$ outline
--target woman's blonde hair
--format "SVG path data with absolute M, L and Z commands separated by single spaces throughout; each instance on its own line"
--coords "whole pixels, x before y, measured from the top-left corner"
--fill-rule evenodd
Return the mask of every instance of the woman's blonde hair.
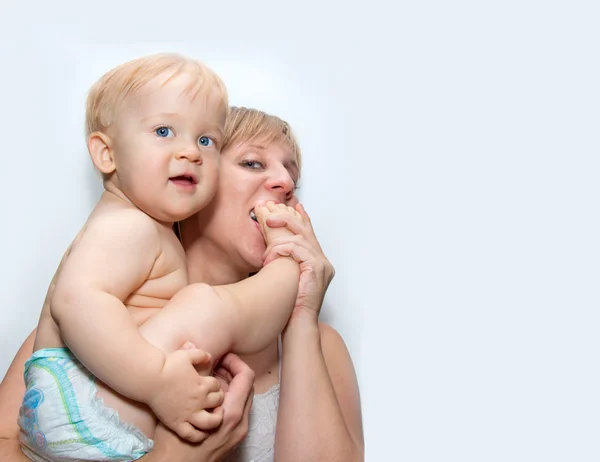
M 298 167 L 298 171 L 301 172 L 301 152 L 298 144 L 289 124 L 280 118 L 255 109 L 231 106 L 226 120 L 223 150 L 230 146 L 250 142 L 256 140 L 260 140 L 266 143 L 277 142 L 282 142 L 286 144 L 291 148 Z
M 298 144 L 289 124 L 280 118 L 255 109 L 231 106 L 225 124 L 225 133 L 223 145 L 221 152 L 229 147 L 237 145 L 241 143 L 247 143 L 256 140 L 261 140 L 268 144 L 272 142 L 282 142 L 288 145 L 292 150 L 298 169 L 298 178 L 300 177 L 301 167 L 301 152 Z M 181 222 L 176 222 L 173 227 L 174 232 L 180 240 L 182 235 L 181 230 Z
M 163 84 L 183 73 L 189 74 L 192 78 L 186 91 L 194 92 L 194 98 L 200 93 L 207 94 L 214 90 L 218 91 L 222 99 L 222 104 L 226 111 L 228 107 L 228 98 L 226 88 L 221 79 L 208 67 L 200 61 L 192 59 L 176 54 L 169 54 L 165 53 L 146 56 L 127 62 L 111 70 L 105 74 L 93 85 L 88 94 L 86 106 L 86 137 L 96 131 L 105 132 L 112 124 L 119 105 L 128 95 L 134 92 L 153 79 L 165 73 L 169 73 Z

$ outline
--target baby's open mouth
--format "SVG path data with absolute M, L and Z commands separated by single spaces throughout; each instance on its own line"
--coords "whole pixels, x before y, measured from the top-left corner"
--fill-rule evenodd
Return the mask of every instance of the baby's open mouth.
M 197 184 L 197 180 L 196 177 L 190 174 L 186 174 L 177 176 L 169 178 L 171 182 L 172 181 L 176 183 L 180 183 L 193 185 Z

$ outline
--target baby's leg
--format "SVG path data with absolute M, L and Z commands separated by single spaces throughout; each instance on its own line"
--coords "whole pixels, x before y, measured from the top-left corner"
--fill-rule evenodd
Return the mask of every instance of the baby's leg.
M 212 287 L 205 284 L 193 284 L 179 291 L 170 302 L 140 328 L 143 335 L 152 343 L 168 353 L 180 348 L 185 341 L 190 341 L 203 350 L 208 351 L 216 360 L 229 351 L 240 354 L 250 354 L 259 352 L 270 345 L 282 331 L 292 311 L 298 290 L 299 266 L 291 257 L 282 257 L 273 261 L 252 277 L 234 284 Z M 264 222 L 271 215 L 289 214 L 300 220 L 303 219 L 293 208 L 269 202 L 263 206 L 257 206 L 255 211 L 268 244 L 278 237 L 292 234 L 285 228 L 268 228 Z
M 212 287 L 202 283 L 190 285 L 179 291 L 160 311 L 140 326 L 140 331 L 147 340 L 168 354 L 182 347 L 188 340 L 199 348 L 210 353 L 215 361 L 230 351 L 241 354 L 249 354 L 261 351 L 272 343 L 284 328 L 293 308 L 298 288 L 299 265 L 287 256 L 275 260 L 263 268 L 254 276 L 235 284 Z M 107 405 L 117 410 L 123 420 L 134 423 L 149 436 L 153 436 L 156 420 L 148 408 L 118 395 L 102 385 L 99 393 Z M 265 223 L 268 216 L 276 214 L 291 214 L 301 220 L 301 217 L 294 209 L 272 203 L 255 208 L 256 212 L 268 245 L 276 237 L 292 234 L 289 230 L 282 228 L 268 228 Z M 210 368 L 198 371 L 203 375 L 210 375 Z
M 214 291 L 206 284 L 193 284 L 179 291 L 166 305 L 139 327 L 140 332 L 151 344 L 160 349 L 167 355 L 177 350 L 189 348 L 189 339 L 199 340 L 190 324 L 198 322 L 197 328 L 212 322 L 216 327 L 223 322 L 222 317 L 217 315 L 218 300 L 214 300 Z M 103 400 L 105 405 L 117 411 L 121 421 L 132 424 L 138 428 L 149 438 L 153 438 L 157 422 L 157 418 L 148 406 L 143 403 L 134 401 L 119 394 L 97 379 L 98 391 L 98 396 Z M 200 367 L 196 366 L 198 373 L 206 377 L 205 388 L 210 392 L 206 399 L 211 403 L 205 407 L 209 410 L 205 417 L 208 426 L 201 430 L 207 430 L 217 427 L 221 421 L 221 417 L 214 419 L 208 413 L 211 409 L 221 405 L 223 395 L 218 382 L 214 377 L 210 377 L 213 363 L 208 362 Z M 219 341 L 210 344 L 220 351 L 224 348 L 225 342 L 221 341 L 227 338 L 227 330 Z M 208 315 L 202 319 L 194 318 L 194 313 L 204 312 Z M 206 303 L 209 309 L 203 310 L 198 303 Z M 197 343 L 195 347 L 210 351 Z M 135 354 L 135 352 L 122 352 L 126 354 Z M 143 362 L 144 358 L 140 356 L 139 361 Z M 219 335 L 216 330 L 215 336 Z
M 198 348 L 211 353 L 214 359 L 219 358 L 229 351 L 232 335 L 231 324 L 226 317 L 228 310 L 222 308 L 222 301 L 211 287 L 205 284 L 192 284 L 179 291 L 166 305 L 139 327 L 140 332 L 150 343 L 168 354 L 185 347 L 186 342 L 191 341 Z M 107 406 L 117 411 L 121 420 L 134 425 L 150 438 L 154 437 L 157 419 L 147 405 L 129 399 L 117 393 L 98 380 L 98 395 Z M 211 391 L 209 398 L 215 405 L 207 406 L 209 410 L 221 404 L 223 395 L 220 386 L 214 377 L 206 377 L 207 386 Z M 197 369 L 200 375 L 210 376 L 213 363 Z M 209 422 L 216 420 L 207 414 L 205 419 Z M 133 352 L 124 352 L 124 354 L 136 354 Z M 216 424 L 220 424 L 220 416 Z M 143 362 L 145 358 L 138 358 Z M 208 430 L 208 427 L 200 430 Z
M 300 270 L 298 263 L 292 257 L 280 257 L 265 266 L 254 276 L 234 284 L 215 287 L 215 291 L 235 308 L 235 314 L 238 321 L 233 340 L 232 351 L 241 354 L 251 354 L 261 351 L 274 341 L 284 328 L 293 310 L 297 295 Z M 265 222 L 271 215 L 287 215 L 300 222 L 304 219 L 297 211 L 282 204 L 267 203 L 254 209 L 267 245 L 272 244 L 277 238 L 293 236 L 293 233 L 286 228 L 269 228 Z

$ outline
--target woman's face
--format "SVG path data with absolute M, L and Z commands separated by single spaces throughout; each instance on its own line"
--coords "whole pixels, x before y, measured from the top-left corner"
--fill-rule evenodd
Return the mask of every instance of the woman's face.
M 210 204 L 189 220 L 195 220 L 200 232 L 197 238 L 203 241 L 196 243 L 211 249 L 209 256 L 227 260 L 229 264 L 249 272 L 258 270 L 262 265 L 262 256 L 266 248 L 264 240 L 257 223 L 249 216 L 258 200 L 269 200 L 294 206 L 297 202 L 294 192 L 299 173 L 295 158 L 291 149 L 286 143 L 277 141 L 268 143 L 257 140 L 226 148 L 221 154 L 220 162 L 219 183 L 216 195 Z

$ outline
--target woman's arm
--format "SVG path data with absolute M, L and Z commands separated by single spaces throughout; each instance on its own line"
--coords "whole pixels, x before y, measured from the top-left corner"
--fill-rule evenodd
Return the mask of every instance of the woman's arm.
M 290 222 L 268 222 L 269 226 L 285 226 L 297 235 L 292 238 L 271 247 L 265 253 L 267 263 L 277 256 L 291 256 L 299 262 L 301 271 L 298 295 L 294 311 L 283 334 L 283 351 L 281 389 L 275 447 L 275 460 L 288 462 L 309 460 L 351 462 L 364 460 L 364 448 L 361 411 L 357 380 L 352 362 L 343 340 L 335 330 L 317 320 L 325 292 L 334 274 L 334 269 L 323 253 L 304 209 L 299 205 L 296 209 L 306 217 L 307 226 L 299 227 Z
M 303 460 L 352 462 L 364 460 L 364 448 L 360 402 L 357 382 L 352 362 L 343 340 L 335 330 L 328 326 L 310 319 L 302 320 L 296 318 L 287 327 L 283 340 L 283 357 L 280 401 L 276 437 L 276 460 L 293 461 Z
M 3 410 L 0 413 L 0 461 L 7 462 L 29 461 L 30 460 L 21 453 L 18 437 L 19 433 L 19 428 L 17 422 L 18 413 L 25 393 L 25 385 L 23 377 L 25 363 L 32 353 L 35 336 L 35 329 L 28 337 L 20 348 L 0 385 L 0 408 Z

